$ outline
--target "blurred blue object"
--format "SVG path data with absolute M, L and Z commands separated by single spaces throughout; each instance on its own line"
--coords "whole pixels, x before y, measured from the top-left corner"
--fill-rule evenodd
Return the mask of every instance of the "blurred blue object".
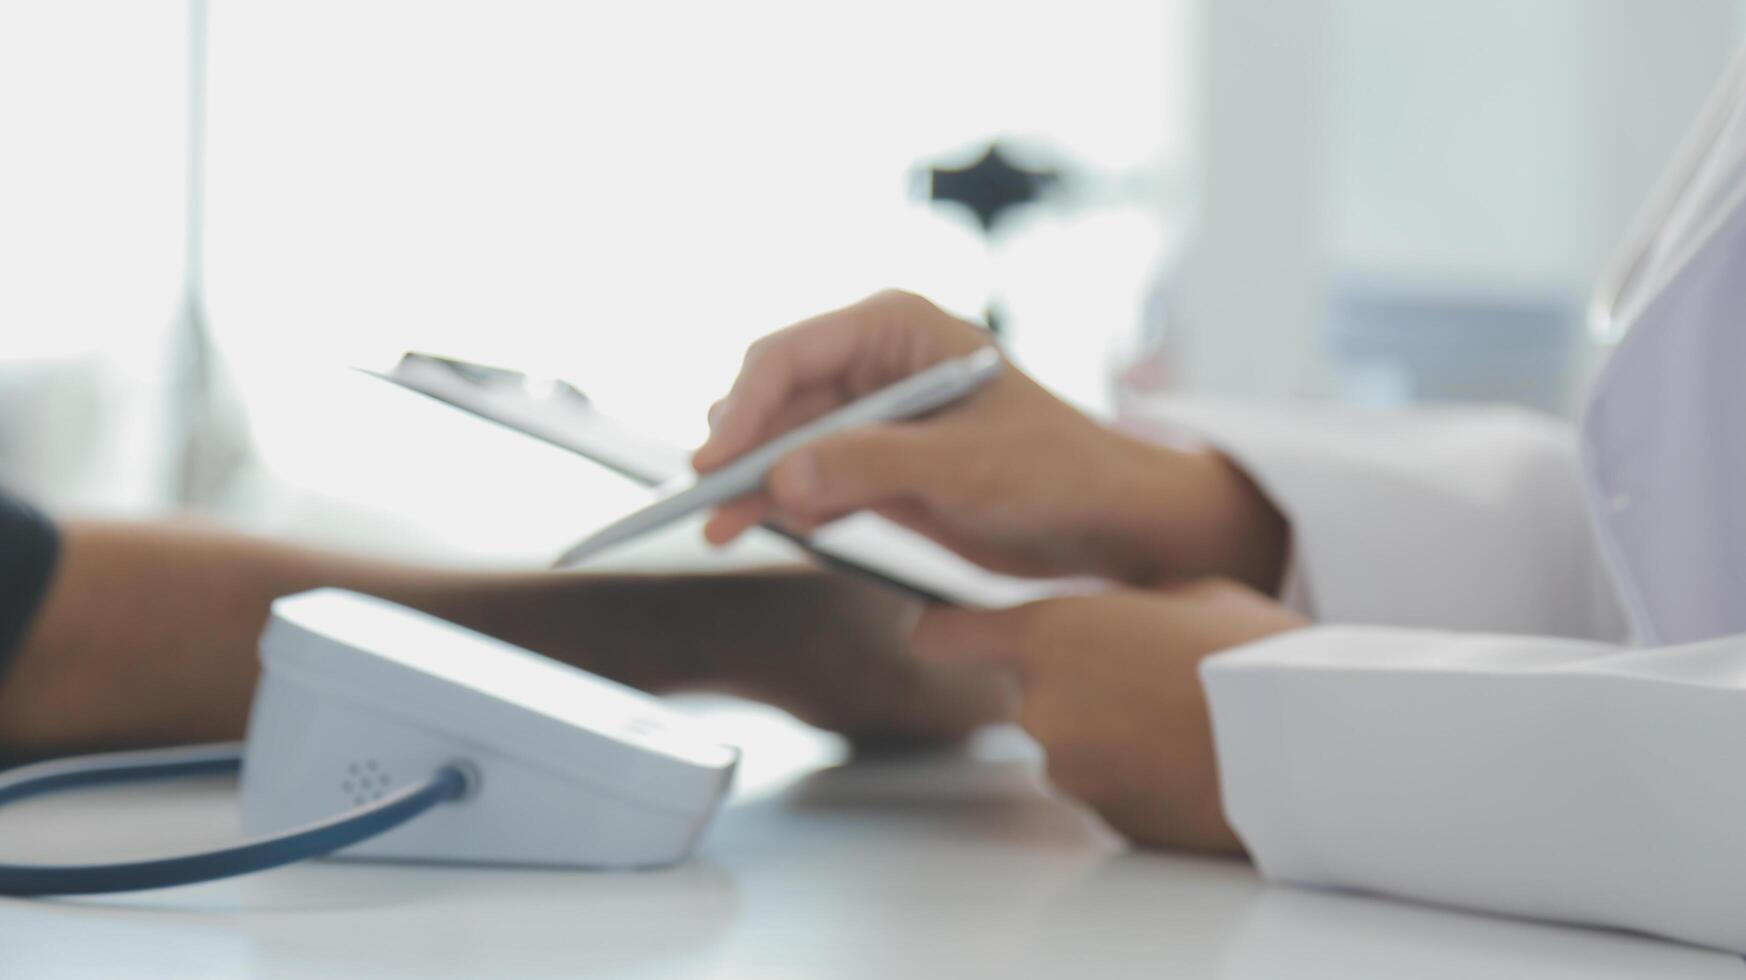
M 1425 402 L 1491 402 L 1516 404 L 1555 413 L 1567 410 L 1576 354 L 1579 318 L 1576 303 L 1563 294 L 1531 294 L 1424 288 L 1351 279 L 1335 288 L 1329 310 L 1326 339 L 1334 396 L 1340 400 L 1367 407 L 1387 408 Z

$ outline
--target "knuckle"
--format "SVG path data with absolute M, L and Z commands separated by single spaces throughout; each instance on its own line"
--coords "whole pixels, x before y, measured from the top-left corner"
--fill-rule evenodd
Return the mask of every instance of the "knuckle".
M 747 348 L 742 361 L 744 367 L 750 368 L 768 361 L 779 344 L 780 333 L 764 336 L 752 342 Z
M 871 302 L 896 309 L 917 309 L 934 306 L 931 302 L 918 294 L 910 291 L 898 288 L 887 288 L 875 293 L 871 298 Z

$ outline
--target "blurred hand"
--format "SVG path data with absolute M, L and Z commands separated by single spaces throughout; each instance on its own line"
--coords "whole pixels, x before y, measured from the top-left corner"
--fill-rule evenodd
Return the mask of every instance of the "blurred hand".
M 1306 625 L 1299 615 L 1244 586 L 1227 581 L 1207 580 L 1154 592 L 1126 591 L 1099 596 L 1047 600 L 1005 610 L 985 611 L 933 608 L 924 613 L 911 638 L 912 651 L 929 663 L 1010 667 L 1022 690 L 1018 721 L 1046 750 L 1048 777 L 1058 788 L 1092 806 L 1116 830 L 1139 844 L 1236 853 L 1242 846 L 1223 818 L 1208 710 L 1197 672 L 1200 661 L 1213 653 Z
M 1016 693 L 1007 673 L 969 665 L 925 662 L 907 654 L 907 639 L 920 605 L 881 586 L 853 577 L 799 567 L 721 574 L 552 575 L 546 572 L 500 576 L 481 603 L 471 578 L 459 584 L 459 598 L 468 600 L 450 615 L 490 634 L 652 693 L 697 690 L 725 692 L 773 704 L 808 723 L 864 741 L 954 741 L 984 724 L 1010 719 Z
M 1100 424 L 1056 398 L 1009 364 L 1001 376 L 965 400 L 922 419 L 865 427 L 832 436 L 792 453 L 774 468 L 763 492 L 719 508 L 704 530 L 711 543 L 724 544 L 755 524 L 772 519 L 801 534 L 857 510 L 873 510 L 992 570 L 1025 576 L 1092 575 L 1145 584 L 1173 575 L 1230 575 L 1271 590 L 1282 572 L 1285 522 L 1246 477 L 1216 453 L 1175 450 L 1138 440 Z M 911 294 L 887 292 L 785 329 L 754 344 L 731 391 L 711 411 L 711 435 L 692 460 L 703 474 L 789 429 L 943 360 L 966 354 L 992 342 L 984 331 Z
M 984 725 L 1012 719 L 1016 693 L 1008 673 L 969 664 L 924 661 L 906 654 L 906 640 L 920 603 L 851 576 L 805 570 L 773 570 L 726 576 L 698 577 L 682 598 L 670 591 L 659 615 L 663 625 L 655 626 L 695 652 L 667 659 L 689 664 L 690 676 L 678 672 L 663 688 L 716 690 L 769 703 L 814 726 L 840 733 L 861 744 L 955 741 Z M 675 621 L 674 609 L 685 610 Z

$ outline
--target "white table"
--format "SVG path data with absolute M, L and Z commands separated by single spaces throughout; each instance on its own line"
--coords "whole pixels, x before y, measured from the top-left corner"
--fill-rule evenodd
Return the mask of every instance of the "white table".
M 1265 886 L 1245 863 L 1124 850 L 1086 815 L 1038 789 L 1035 750 L 1013 733 L 991 732 L 965 752 L 864 760 L 836 766 L 840 745 L 764 710 L 713 700 L 692 705 L 748 752 L 742 784 L 694 861 L 667 871 L 618 874 L 319 862 L 222 883 L 99 899 L 0 901 L 0 977 L 39 980 L 127 977 L 657 977 L 836 978 L 1029 977 L 1418 978 L 1746 978 L 1746 965 L 1737 957 L 1617 934 L 1524 923 L 1374 899 Z M 28 801 L 0 812 L 0 859 L 82 860 L 207 844 L 227 837 L 234 819 L 232 785 L 221 780 L 97 791 Z

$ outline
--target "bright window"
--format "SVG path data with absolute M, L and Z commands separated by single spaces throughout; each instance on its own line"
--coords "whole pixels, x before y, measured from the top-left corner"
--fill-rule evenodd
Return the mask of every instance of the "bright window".
M 1188 4 L 1111 0 L 1066 4 L 888 2 L 850 5 L 795 2 L 448 3 L 324 1 L 284 5 L 217 5 L 211 25 L 209 288 L 214 328 L 245 388 L 268 460 L 302 471 L 338 464 L 347 426 L 308 396 L 332 365 L 384 365 L 411 348 L 567 376 L 610 410 L 680 443 L 701 439 L 705 408 L 730 382 L 746 343 L 775 327 L 890 285 L 915 289 L 970 314 L 997 288 L 1008 302 L 1018 354 L 1071 395 L 1096 401 L 1109 340 L 1133 328 L 1145 282 L 1162 248 L 1157 187 L 1182 169 L 1192 42 Z M 999 134 L 1029 139 L 1113 182 L 1151 190 L 1072 213 L 1042 213 L 992 256 L 971 230 L 915 201 L 908 177 L 917 163 L 970 149 Z
M 185 63 L 189 20 L 183 4 L 31 0 L 0 5 L 0 281 L 0 481 L 48 503 L 114 504 L 160 491 L 163 455 L 161 424 L 168 385 L 167 335 L 175 313 L 183 249 Z

